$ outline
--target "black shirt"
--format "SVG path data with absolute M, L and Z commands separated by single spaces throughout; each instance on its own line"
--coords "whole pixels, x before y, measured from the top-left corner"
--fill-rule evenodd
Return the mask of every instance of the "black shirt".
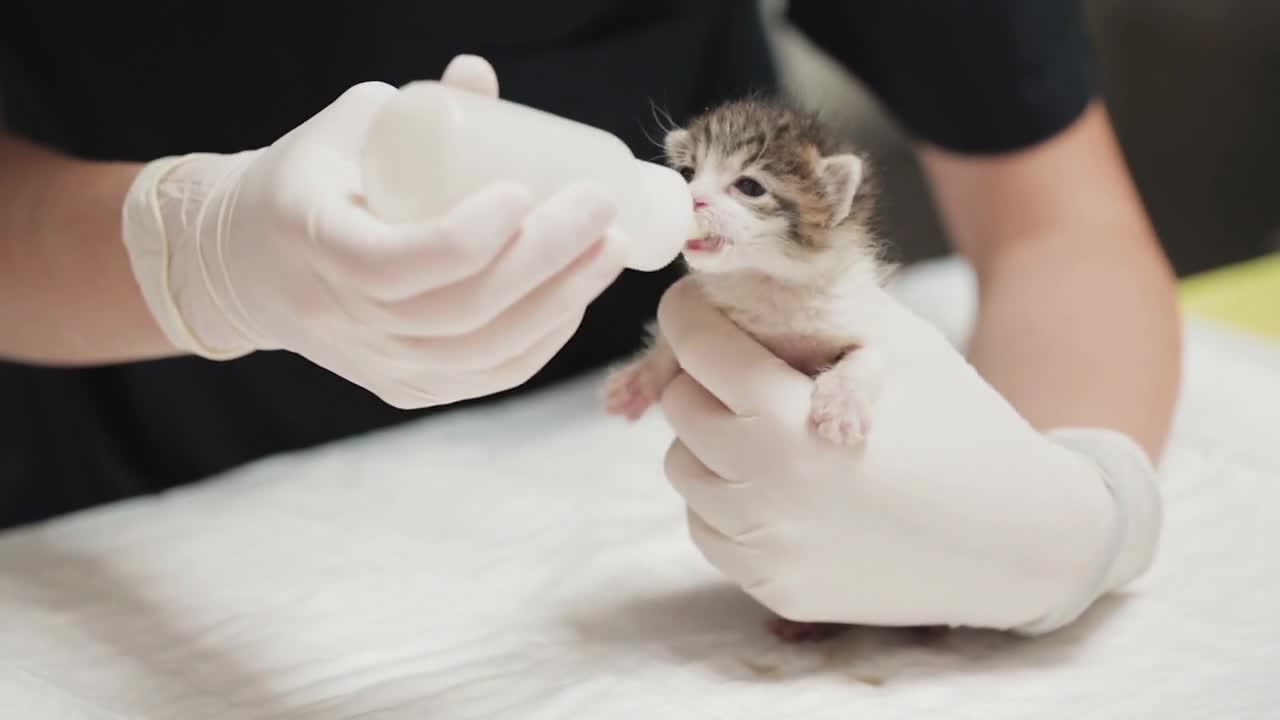
M 395 85 L 436 76 L 457 53 L 479 53 L 494 62 L 505 97 L 615 132 L 640 156 L 653 157 L 658 130 L 651 102 L 679 121 L 711 104 L 755 90 L 775 90 L 776 76 L 756 2 L 748 0 L 600 0 L 428 2 L 424 0 L 219 2 L 141 0 L 127 3 L 14 3 L 4 10 L 0 30 L 0 101 L 7 130 L 89 159 L 142 161 L 190 151 L 230 152 L 268 144 L 319 110 L 352 84 L 375 78 Z M 199 479 L 268 454 L 305 447 L 443 410 L 405 412 L 388 407 L 366 392 L 288 353 L 274 351 L 223 363 L 187 358 L 86 369 L 50 369 L 0 363 L 0 528 Z M 1094 91 L 1082 9 L 1067 0 L 867 1 L 792 0 L 789 16 L 801 29 L 863 79 L 911 134 L 944 147 L 973 153 L 1011 150 L 1048 137 L 1077 116 Z M 675 277 L 675 269 L 657 273 L 627 273 L 591 307 L 577 336 L 523 391 L 577 374 L 633 351 L 662 291 Z

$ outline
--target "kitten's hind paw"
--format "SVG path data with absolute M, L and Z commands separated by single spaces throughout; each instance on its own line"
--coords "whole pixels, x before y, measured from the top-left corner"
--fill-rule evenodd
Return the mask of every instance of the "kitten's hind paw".
M 614 370 L 608 374 L 605 383 L 605 409 L 608 414 L 621 416 L 632 421 L 639 419 L 659 398 L 663 389 L 663 383 L 660 375 L 646 360 L 638 360 Z

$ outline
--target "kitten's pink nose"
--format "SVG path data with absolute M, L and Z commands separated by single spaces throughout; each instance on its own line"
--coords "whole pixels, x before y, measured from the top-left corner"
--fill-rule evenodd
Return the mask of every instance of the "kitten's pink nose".
M 707 207 L 707 202 L 701 199 L 695 197 L 693 200 L 693 206 L 695 210 L 698 210 Z

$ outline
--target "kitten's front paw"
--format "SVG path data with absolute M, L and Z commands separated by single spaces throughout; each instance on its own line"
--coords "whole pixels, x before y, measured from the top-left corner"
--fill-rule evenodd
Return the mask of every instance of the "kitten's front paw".
M 869 428 L 869 420 L 866 406 L 862 396 L 845 374 L 838 372 L 829 372 L 818 376 L 815 380 L 811 399 L 810 420 L 819 436 L 832 443 L 849 445 L 861 442 Z
M 605 409 L 608 414 L 621 416 L 633 421 L 641 417 L 648 408 L 659 399 L 664 386 L 662 374 L 648 361 L 640 359 L 610 372 L 605 381 Z

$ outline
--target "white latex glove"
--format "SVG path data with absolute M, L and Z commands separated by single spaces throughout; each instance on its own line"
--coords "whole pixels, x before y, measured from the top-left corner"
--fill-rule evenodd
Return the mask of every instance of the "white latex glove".
M 231 359 L 256 350 L 282 349 L 295 352 L 402 408 L 425 407 L 494 393 L 519 385 L 544 366 L 575 332 L 588 305 L 623 270 L 623 245 L 605 232 L 616 212 L 602 194 L 585 187 L 568 189 L 533 210 L 523 188 L 499 184 L 468 199 L 443 219 L 417 224 L 389 225 L 372 216 L 362 204 L 360 153 L 369 122 L 396 89 L 380 82 L 355 85 L 325 109 L 268 147 L 229 155 L 201 153 L 161 159 L 147 165 L 133 184 L 124 209 L 124 237 L 136 276 L 152 313 L 174 346 L 209 359 Z M 496 96 L 497 79 L 488 63 L 474 56 L 459 56 L 445 69 L 443 82 Z
M 868 391 L 870 426 L 863 445 L 841 446 L 817 438 L 809 423 L 812 381 L 777 359 L 701 299 L 696 287 L 683 280 L 666 293 L 659 310 L 660 327 L 684 370 L 663 394 L 663 408 L 677 435 L 666 459 L 667 476 L 688 503 L 691 536 L 708 561 L 768 608 L 790 620 L 877 625 L 954 625 L 1042 633 L 1070 623 L 1100 596 L 1139 575 L 1151 562 L 1162 518 L 1153 469 L 1143 451 L 1126 436 L 1098 429 L 1064 429 L 1042 435 L 1025 422 L 934 328 L 882 293 L 865 310 L 879 321 L 880 388 Z

